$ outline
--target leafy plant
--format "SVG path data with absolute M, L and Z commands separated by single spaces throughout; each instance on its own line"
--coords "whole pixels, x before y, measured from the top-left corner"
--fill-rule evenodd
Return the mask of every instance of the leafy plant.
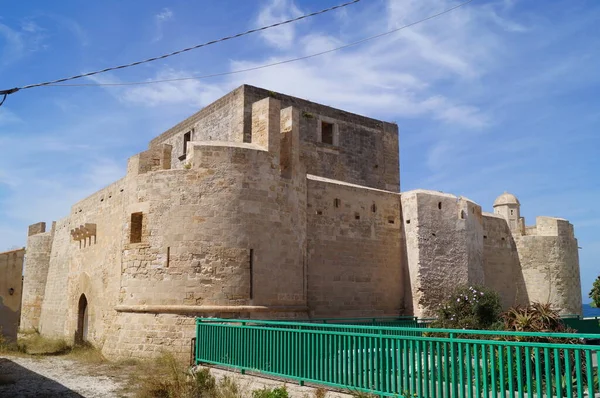
M 285 386 L 272 389 L 265 387 L 259 390 L 255 390 L 251 393 L 253 398 L 288 398 L 288 392 Z
M 483 286 L 469 286 L 457 288 L 446 301 L 441 304 L 437 314 L 437 320 L 432 323 L 430 327 L 437 328 L 460 329 L 496 329 L 500 320 L 501 308 L 499 295 L 495 292 Z
M 594 281 L 593 286 L 589 294 L 589 296 L 592 300 L 591 304 L 593 307 L 597 307 L 600 308 L 600 276 L 598 276 L 598 278 Z

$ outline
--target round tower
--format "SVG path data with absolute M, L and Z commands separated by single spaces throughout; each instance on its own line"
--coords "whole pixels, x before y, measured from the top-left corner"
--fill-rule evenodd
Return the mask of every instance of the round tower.
M 520 203 L 516 196 L 508 192 L 504 192 L 503 194 L 496 198 L 493 205 L 494 209 L 494 213 L 500 215 L 507 220 L 511 232 L 520 232 Z

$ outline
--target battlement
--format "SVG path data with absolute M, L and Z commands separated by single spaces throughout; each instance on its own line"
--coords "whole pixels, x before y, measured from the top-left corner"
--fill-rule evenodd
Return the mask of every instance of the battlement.
M 399 170 L 398 125 L 377 120 L 298 98 L 251 86 L 244 85 L 222 97 L 151 141 L 150 149 L 165 144 L 172 145 L 171 168 L 176 169 L 184 168 L 188 162 L 187 149 L 190 142 L 211 141 L 238 143 L 256 143 L 270 152 L 279 153 L 273 146 L 277 141 L 285 143 L 285 137 L 277 137 L 285 126 L 277 127 L 277 134 L 268 135 L 271 141 L 267 143 L 259 125 L 271 119 L 274 125 L 286 119 L 279 110 L 296 109 L 299 132 L 298 145 L 284 145 L 282 159 L 286 158 L 285 149 L 295 148 L 309 174 L 399 193 Z M 265 110 L 272 113 L 267 118 Z
M 550 236 L 556 236 L 574 239 L 574 229 L 572 224 L 566 219 L 544 216 L 538 216 L 536 219 L 536 224 L 532 226 L 525 226 L 525 235 Z

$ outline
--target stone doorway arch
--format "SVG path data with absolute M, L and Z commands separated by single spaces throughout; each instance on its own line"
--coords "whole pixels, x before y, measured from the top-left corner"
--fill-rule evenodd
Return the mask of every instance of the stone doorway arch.
M 79 299 L 78 308 L 77 328 L 75 336 L 75 342 L 79 344 L 83 343 L 87 341 L 88 333 L 88 302 L 85 294 L 82 294 Z

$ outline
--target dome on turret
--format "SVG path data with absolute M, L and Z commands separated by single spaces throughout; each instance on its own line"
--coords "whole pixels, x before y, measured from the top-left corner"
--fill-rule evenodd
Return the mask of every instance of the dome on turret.
M 510 193 L 506 192 L 504 192 L 504 193 L 496 198 L 493 205 L 494 207 L 504 205 L 520 205 L 520 203 L 516 197 L 516 196 Z

